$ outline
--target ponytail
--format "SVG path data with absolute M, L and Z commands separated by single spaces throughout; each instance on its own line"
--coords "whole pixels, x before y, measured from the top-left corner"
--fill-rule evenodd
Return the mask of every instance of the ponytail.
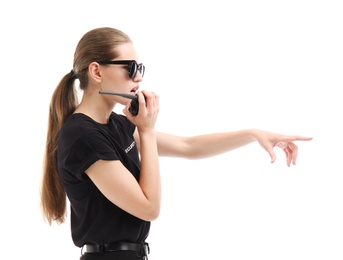
M 52 221 L 56 221 L 59 225 L 65 221 L 66 213 L 66 193 L 64 188 L 58 171 L 57 158 L 58 138 L 58 134 L 67 117 L 75 111 L 78 101 L 75 88 L 74 87 L 74 81 L 77 77 L 72 69 L 71 72 L 67 74 L 61 79 L 52 96 L 49 109 L 48 122 L 48 127 L 43 165 L 43 174 L 41 190 L 41 205 L 44 219 L 51 225 Z

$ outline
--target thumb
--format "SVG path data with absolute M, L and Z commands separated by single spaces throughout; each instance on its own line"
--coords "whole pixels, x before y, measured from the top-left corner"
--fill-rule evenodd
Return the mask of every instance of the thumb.
M 266 148 L 266 149 L 269 154 L 271 158 L 271 163 L 274 163 L 276 159 L 276 155 L 272 147 L 270 147 Z

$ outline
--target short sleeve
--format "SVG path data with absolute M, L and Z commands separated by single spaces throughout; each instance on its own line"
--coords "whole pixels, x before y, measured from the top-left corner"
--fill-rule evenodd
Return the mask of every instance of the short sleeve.
M 79 180 L 84 178 L 83 174 L 85 170 L 89 168 L 92 164 L 99 160 L 119 160 L 118 154 L 116 151 L 116 147 L 111 144 L 110 141 L 100 134 L 94 133 L 90 134 L 84 135 L 74 142 L 70 147 L 70 151 L 66 159 L 66 165 L 70 172 L 74 173 Z

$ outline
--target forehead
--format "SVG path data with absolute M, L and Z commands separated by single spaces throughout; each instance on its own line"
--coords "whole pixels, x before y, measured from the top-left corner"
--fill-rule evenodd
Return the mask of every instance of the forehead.
M 137 61 L 138 59 L 136 51 L 132 43 L 125 43 L 120 45 L 119 44 L 116 48 L 116 51 L 118 55 L 119 56 L 115 59 L 131 60 L 135 60 Z

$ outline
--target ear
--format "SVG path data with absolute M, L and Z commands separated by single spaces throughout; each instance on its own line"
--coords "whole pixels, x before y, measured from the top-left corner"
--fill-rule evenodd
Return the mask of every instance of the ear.
M 97 82 L 101 82 L 101 74 L 100 67 L 99 63 L 95 62 L 93 62 L 89 64 L 88 69 L 89 75 L 93 80 Z

